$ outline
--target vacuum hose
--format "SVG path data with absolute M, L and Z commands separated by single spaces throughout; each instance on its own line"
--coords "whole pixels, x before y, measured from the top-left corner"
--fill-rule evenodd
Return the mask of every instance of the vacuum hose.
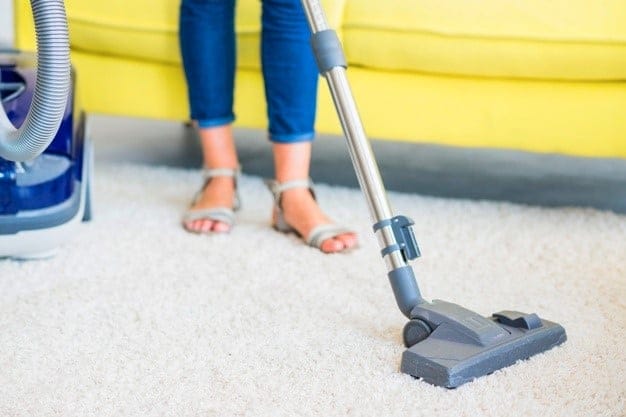
M 9 160 L 23 162 L 34 158 L 43 152 L 56 135 L 65 111 L 70 85 L 70 66 L 68 25 L 63 0 L 31 0 L 31 6 L 33 11 L 37 41 L 37 74 L 34 94 L 31 107 L 27 116 L 21 127 L 17 130 L 11 123 L 3 110 L 0 111 L 0 157 Z

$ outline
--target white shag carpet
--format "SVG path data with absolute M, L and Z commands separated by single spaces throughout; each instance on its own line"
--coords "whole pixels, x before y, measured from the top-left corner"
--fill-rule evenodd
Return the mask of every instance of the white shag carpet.
M 259 178 L 244 176 L 241 183 L 243 206 L 236 227 L 229 236 L 199 236 L 183 232 L 178 218 L 201 182 L 197 171 L 100 163 L 95 176 L 95 221 L 81 226 L 78 233 L 54 259 L 30 262 L 0 261 L 0 416 L 429 416 L 624 416 L 626 377 L 626 216 L 585 209 L 544 209 L 502 203 L 459 201 L 389 193 L 395 212 L 413 217 L 423 257 L 413 263 L 424 297 L 450 300 L 485 315 L 504 309 L 534 312 L 565 326 L 569 340 L 562 346 L 453 390 L 438 388 L 397 372 L 402 352 L 401 331 L 405 321 L 394 302 L 363 197 L 358 190 L 319 185 L 318 198 L 328 213 L 359 231 L 362 246 L 351 254 L 327 256 L 269 228 L 271 197 Z

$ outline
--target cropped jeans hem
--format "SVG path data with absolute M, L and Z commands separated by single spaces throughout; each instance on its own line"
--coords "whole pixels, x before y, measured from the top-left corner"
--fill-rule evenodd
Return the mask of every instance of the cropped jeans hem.
M 310 142 L 314 140 L 315 136 L 315 132 L 305 132 L 307 133 L 291 134 L 271 134 L 270 132 L 269 138 L 270 142 L 275 143 L 283 144 L 305 142 Z
M 218 127 L 228 125 L 233 123 L 235 119 L 234 115 L 231 116 L 211 119 L 195 119 L 197 125 L 199 129 Z

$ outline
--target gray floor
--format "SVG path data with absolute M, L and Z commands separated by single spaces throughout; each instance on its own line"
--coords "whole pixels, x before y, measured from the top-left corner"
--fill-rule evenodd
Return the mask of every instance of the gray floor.
M 426 144 L 421 145 L 372 140 L 372 145 L 387 189 L 397 191 L 444 197 L 497 200 L 544 206 L 584 206 L 626 213 L 626 160 L 567 157 L 562 155 L 542 154 L 484 149 L 453 148 Z M 113 160 L 189 168 L 201 166 L 200 149 L 193 129 L 176 122 L 120 118 L 96 115 L 90 117 L 92 136 L 96 144 L 96 159 L 104 161 Z M 316 182 L 359 187 L 343 137 L 322 136 L 315 142 L 311 176 Z M 270 148 L 262 131 L 238 129 L 236 140 L 244 173 L 271 178 L 273 172 Z

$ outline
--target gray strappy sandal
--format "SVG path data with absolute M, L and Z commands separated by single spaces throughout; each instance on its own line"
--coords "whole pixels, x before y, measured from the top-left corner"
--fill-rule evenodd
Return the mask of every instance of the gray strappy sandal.
M 186 230 L 193 233 L 214 233 L 212 232 L 203 232 L 190 229 L 186 227 L 186 223 L 204 219 L 221 222 L 231 227 L 235 222 L 235 212 L 241 207 L 240 198 L 238 191 L 238 182 L 241 171 L 240 167 L 236 168 L 203 168 L 202 173 L 204 179 L 202 187 L 195 195 L 191 203 L 191 207 L 200 199 L 204 190 L 210 181 L 216 177 L 231 177 L 234 179 L 235 193 L 233 200 L 233 207 L 217 207 L 205 209 L 188 209 L 183 216 L 182 222 Z
M 294 233 L 303 239 L 307 245 L 317 248 L 321 250 L 322 243 L 328 239 L 344 234 L 354 234 L 355 232 L 343 226 L 336 224 L 323 224 L 314 228 L 305 239 L 300 233 L 287 223 L 281 205 L 281 197 L 283 192 L 290 189 L 299 188 L 307 188 L 315 200 L 314 183 L 309 179 L 305 180 L 294 180 L 281 183 L 274 180 L 266 180 L 265 182 L 272 194 L 274 199 L 274 205 L 276 212 L 276 216 L 273 226 L 276 230 L 285 233 Z

